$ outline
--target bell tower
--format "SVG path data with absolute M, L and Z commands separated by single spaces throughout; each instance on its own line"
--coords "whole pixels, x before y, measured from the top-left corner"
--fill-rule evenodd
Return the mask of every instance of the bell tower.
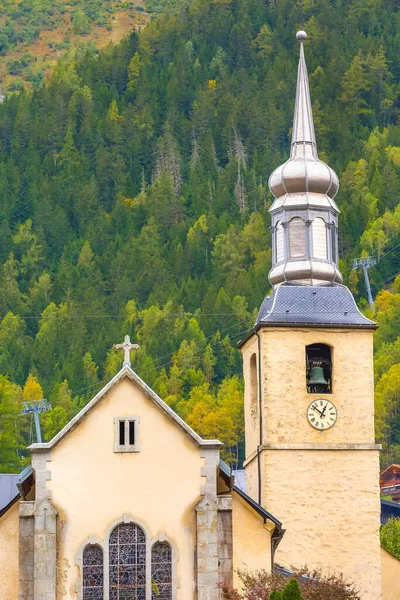
M 263 302 L 252 332 L 241 344 L 245 377 L 246 477 L 248 493 L 282 520 L 286 533 L 275 556 L 276 563 L 285 567 L 320 567 L 324 573 L 341 573 L 360 590 L 363 600 L 381 599 L 380 544 L 379 446 L 375 444 L 374 429 L 373 340 L 374 323 L 361 314 L 350 291 L 344 286 L 338 266 L 337 235 L 339 211 L 334 199 L 339 187 L 338 177 L 332 169 L 318 158 L 304 49 L 305 31 L 297 34 L 300 50 L 292 142 L 289 159 L 272 173 L 268 184 L 275 199 L 271 207 L 273 246 L 273 262 L 269 277 L 274 290 Z

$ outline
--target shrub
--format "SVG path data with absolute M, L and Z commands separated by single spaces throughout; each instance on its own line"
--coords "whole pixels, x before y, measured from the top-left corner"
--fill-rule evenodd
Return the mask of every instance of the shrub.
M 392 554 L 398 559 L 400 560 L 400 518 L 394 518 L 389 520 L 382 526 L 380 534 L 381 540 L 381 544 L 386 550 Z
M 346 582 L 342 575 L 324 575 L 320 569 L 311 570 L 306 567 L 300 570 L 294 571 L 293 575 L 297 582 L 288 584 L 288 578 L 278 572 L 271 574 L 265 571 L 261 571 L 252 573 L 248 571 L 239 571 L 238 575 L 242 583 L 242 592 L 222 585 L 222 599 L 228 600 L 270 600 L 272 593 L 277 592 L 282 595 L 272 596 L 273 600 L 289 600 L 300 598 L 304 600 L 360 600 L 360 597 L 353 583 Z M 301 590 L 301 596 L 284 596 L 289 593 L 294 594 L 296 585 Z

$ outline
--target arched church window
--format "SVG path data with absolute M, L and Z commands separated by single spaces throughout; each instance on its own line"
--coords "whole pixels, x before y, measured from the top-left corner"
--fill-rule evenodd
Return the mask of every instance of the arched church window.
M 313 247 L 313 254 L 314 258 L 326 260 L 328 258 L 327 253 L 327 230 L 325 222 L 322 218 L 318 217 L 313 220 L 312 225 Z
M 308 393 L 313 394 L 317 393 L 319 394 L 323 393 L 327 394 L 332 393 L 332 359 L 330 346 L 320 343 L 319 343 L 306 346 L 306 384 Z
M 109 600 L 116 600 L 129 599 L 140 600 L 145 600 L 146 596 L 146 538 L 144 532 L 138 525 L 131 523 L 124 523 L 117 526 L 111 534 L 109 542 Z
M 152 579 L 152 600 L 172 600 L 172 551 L 170 545 L 165 542 L 157 542 L 152 549 L 151 569 Z
M 282 262 L 284 259 L 284 231 L 283 226 L 281 221 L 279 221 L 276 226 L 276 262 Z
M 258 397 L 257 389 L 258 385 L 257 366 L 257 357 L 255 353 L 252 353 L 250 360 L 250 394 L 251 406 L 254 406 L 257 402 L 257 395 Z
M 85 547 L 83 551 L 83 558 L 82 565 L 83 571 L 82 575 L 83 579 L 83 600 L 103 600 L 104 569 L 103 564 L 103 551 L 101 547 L 97 545 L 91 544 Z
M 289 226 L 289 238 L 290 258 L 294 258 L 301 257 L 305 256 L 306 252 L 306 237 L 305 222 L 300 217 L 295 217 L 290 221 Z

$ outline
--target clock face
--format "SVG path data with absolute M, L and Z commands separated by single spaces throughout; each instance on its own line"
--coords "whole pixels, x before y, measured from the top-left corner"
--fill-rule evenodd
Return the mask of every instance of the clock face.
M 336 423 L 337 417 L 337 410 L 334 404 L 330 400 L 319 398 L 310 403 L 307 410 L 307 418 L 311 426 L 319 430 L 326 430 L 332 427 Z

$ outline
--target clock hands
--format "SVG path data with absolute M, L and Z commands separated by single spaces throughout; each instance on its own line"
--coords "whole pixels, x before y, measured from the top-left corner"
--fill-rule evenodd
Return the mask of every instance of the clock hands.
M 324 416 L 323 412 L 321 412 L 315 404 L 311 407 L 318 412 L 321 416 L 322 417 Z

